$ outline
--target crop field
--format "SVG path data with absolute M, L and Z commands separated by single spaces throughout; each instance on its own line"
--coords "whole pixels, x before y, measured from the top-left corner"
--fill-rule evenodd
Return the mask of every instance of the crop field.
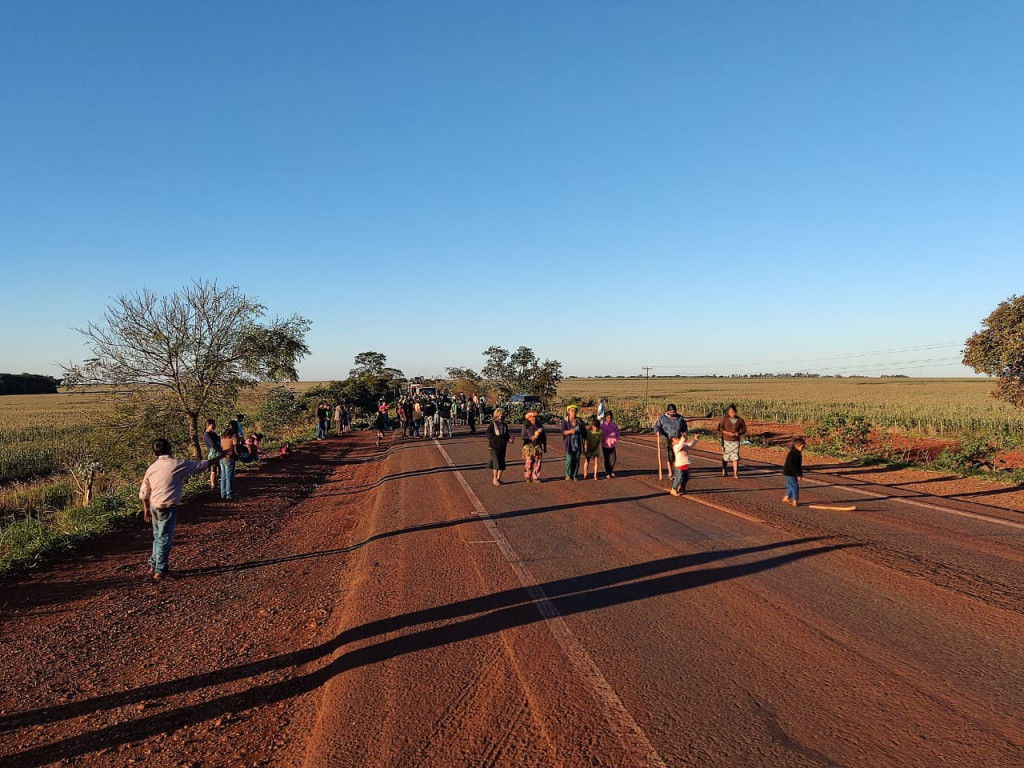
M 995 384 L 990 379 L 816 378 L 753 378 L 630 378 L 564 379 L 559 389 L 559 401 L 595 402 L 603 396 L 611 405 L 622 404 L 629 408 L 648 404 L 652 413 L 660 412 L 668 401 L 675 402 L 687 417 L 720 415 L 726 405 L 734 402 L 748 419 L 778 423 L 811 424 L 833 413 L 862 417 L 879 429 L 912 435 L 960 438 L 970 435 L 998 439 L 1007 447 L 1024 446 L 1024 413 L 988 396 Z
M 72 455 L 76 446 L 83 441 L 84 433 L 93 430 L 107 409 L 99 395 L 89 393 L 42 395 L 9 395 L 0 397 L 0 483 L 50 474 Z

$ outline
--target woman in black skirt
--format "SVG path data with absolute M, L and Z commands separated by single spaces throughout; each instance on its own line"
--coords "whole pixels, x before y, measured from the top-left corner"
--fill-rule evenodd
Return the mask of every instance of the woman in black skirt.
M 494 485 L 500 485 L 502 472 L 506 469 L 506 452 L 508 444 L 513 440 L 503 419 L 504 413 L 503 409 L 499 408 L 494 411 L 492 423 L 488 427 L 488 441 L 490 452 L 490 461 L 489 466 L 492 471 Z

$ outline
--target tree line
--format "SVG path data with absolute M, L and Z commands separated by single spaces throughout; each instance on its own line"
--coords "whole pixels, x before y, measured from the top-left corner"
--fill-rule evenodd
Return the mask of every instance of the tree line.
M 27 394 L 56 394 L 61 381 L 51 376 L 22 373 L 17 374 L 0 373 L 0 395 Z

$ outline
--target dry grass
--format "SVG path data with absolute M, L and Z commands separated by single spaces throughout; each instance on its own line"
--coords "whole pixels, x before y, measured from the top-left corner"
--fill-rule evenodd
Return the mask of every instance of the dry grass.
M 21 429 L 27 427 L 62 427 L 93 424 L 106 409 L 102 396 L 96 393 L 80 392 L 73 392 L 45 395 L 10 395 L 0 396 L 0 429 Z

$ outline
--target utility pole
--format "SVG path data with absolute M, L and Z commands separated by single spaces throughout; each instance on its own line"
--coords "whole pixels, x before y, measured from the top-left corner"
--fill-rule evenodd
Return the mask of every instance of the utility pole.
M 654 366 L 640 366 L 645 370 L 646 382 L 645 403 L 645 407 L 649 406 L 649 385 L 650 371 Z

